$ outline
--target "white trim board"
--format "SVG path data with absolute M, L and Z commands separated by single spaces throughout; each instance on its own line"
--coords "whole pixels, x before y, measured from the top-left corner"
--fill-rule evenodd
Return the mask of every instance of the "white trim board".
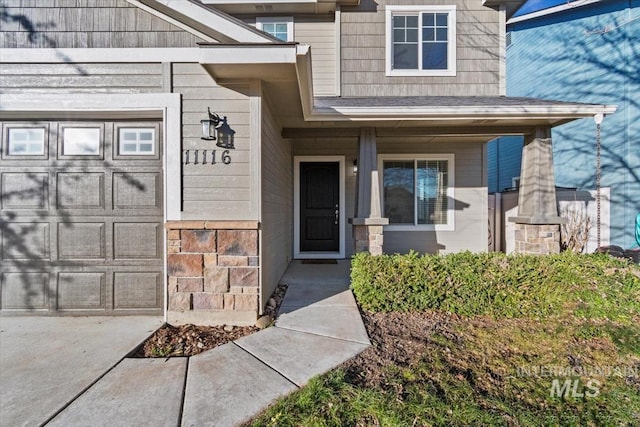
M 331 259 L 336 258 L 341 259 L 345 257 L 346 222 L 345 195 L 345 156 L 294 156 L 294 255 L 294 259 Z M 340 182 L 339 187 L 339 231 L 340 235 L 339 248 L 339 252 L 300 252 L 300 162 L 339 162 L 339 178 Z

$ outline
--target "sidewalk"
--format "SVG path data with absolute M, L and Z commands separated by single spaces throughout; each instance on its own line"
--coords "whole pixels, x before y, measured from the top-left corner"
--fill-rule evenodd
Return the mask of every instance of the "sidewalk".
M 275 326 L 190 358 L 152 359 L 125 359 L 59 413 L 46 426 L 127 426 L 134 425 L 187 426 L 233 426 L 249 420 L 277 399 L 303 386 L 314 376 L 324 373 L 361 352 L 369 346 L 369 340 L 349 285 L 349 260 L 344 260 L 335 265 L 305 265 L 298 261 L 292 263 L 281 281 L 289 285 Z

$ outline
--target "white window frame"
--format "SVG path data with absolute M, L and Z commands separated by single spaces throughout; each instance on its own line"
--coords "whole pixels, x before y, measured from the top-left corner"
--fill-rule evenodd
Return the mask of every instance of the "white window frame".
M 92 125 L 84 125 L 62 124 L 60 128 L 61 142 L 59 149 L 59 158 L 85 158 L 89 157 L 98 158 L 102 158 L 103 154 L 103 147 L 104 129 L 102 124 Z M 97 133 L 97 141 L 90 141 L 92 145 L 95 144 L 96 151 L 88 152 L 84 153 L 80 152 L 69 152 L 66 144 L 70 144 L 69 149 L 77 141 L 73 139 L 73 131 L 77 130 L 88 130 L 93 131 L 90 133 Z
M 456 5 L 400 6 L 387 5 L 385 10 L 386 22 L 386 31 L 385 35 L 386 43 L 386 76 L 456 76 Z M 448 14 L 447 64 L 448 68 L 443 70 L 401 69 L 393 69 L 393 14 L 414 14 L 418 15 L 418 22 L 419 34 L 418 41 L 419 45 L 418 52 L 418 66 L 421 67 L 422 61 L 422 12 L 442 13 L 444 12 Z
M 294 41 L 294 21 L 293 17 L 289 16 L 290 17 L 256 17 L 256 28 L 263 31 L 263 24 L 287 24 L 287 42 Z
M 32 127 L 12 126 L 7 127 L 7 139 L 6 148 L 7 156 L 16 157 L 41 158 L 47 154 L 47 128 L 43 126 Z M 24 132 L 28 133 L 33 132 L 42 132 L 42 138 L 39 142 L 41 150 L 37 152 L 29 151 L 29 147 L 35 142 L 30 140 L 22 143 L 25 147 L 26 151 L 17 153 L 12 151 L 12 147 L 16 145 L 11 137 L 14 132 L 19 133 Z
M 157 149 L 156 127 L 127 127 L 123 126 L 118 128 L 118 132 L 117 136 L 118 140 L 117 155 L 120 156 L 155 156 Z M 135 132 L 137 136 L 135 141 L 136 151 L 122 151 L 124 141 L 122 140 L 123 132 Z M 142 143 L 139 138 L 141 132 L 150 132 L 152 136 L 150 143 L 152 144 L 152 151 L 148 152 L 140 151 L 140 144 Z
M 384 161 L 414 161 L 414 170 L 416 161 L 432 161 L 436 160 L 448 162 L 447 169 L 448 169 L 447 190 L 446 195 L 448 200 L 447 207 L 447 224 L 415 224 L 417 216 L 417 204 L 414 204 L 414 224 L 391 224 L 384 226 L 384 229 L 390 231 L 455 231 L 455 155 L 451 153 L 445 154 L 382 154 L 378 156 L 379 185 L 381 190 L 381 203 L 383 210 L 385 205 L 384 200 Z M 414 179 L 414 186 L 416 181 Z M 383 217 L 385 216 L 383 211 Z

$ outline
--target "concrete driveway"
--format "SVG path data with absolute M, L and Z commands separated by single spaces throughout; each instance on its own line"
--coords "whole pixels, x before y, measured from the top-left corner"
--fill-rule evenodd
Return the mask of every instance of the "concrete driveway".
M 132 350 L 164 323 L 161 317 L 129 316 L 125 317 L 0 317 L 0 424 L 4 426 L 43 425 L 117 364 Z

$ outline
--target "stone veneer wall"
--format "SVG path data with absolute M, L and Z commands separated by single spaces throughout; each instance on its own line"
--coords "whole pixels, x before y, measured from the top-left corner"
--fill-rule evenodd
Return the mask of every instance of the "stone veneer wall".
M 555 254 L 560 252 L 560 225 L 549 225 L 527 224 L 515 223 L 515 252 L 525 254 Z
M 382 255 L 384 238 L 382 225 L 353 225 L 355 244 L 355 252 L 368 252 L 373 255 Z
M 244 325 L 256 322 L 259 309 L 260 266 L 259 254 L 259 234 L 257 221 L 173 221 L 166 224 L 167 240 L 168 310 L 168 323 L 193 323 L 201 325 L 228 324 Z

